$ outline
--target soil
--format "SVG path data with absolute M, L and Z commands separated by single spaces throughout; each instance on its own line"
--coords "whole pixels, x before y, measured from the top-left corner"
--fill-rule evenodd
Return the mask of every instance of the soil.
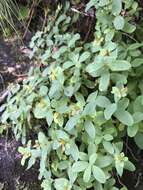
M 29 190 L 33 189 L 35 190 L 39 190 L 40 188 L 40 183 L 38 180 L 38 169 L 37 167 L 38 165 L 28 170 L 25 168 L 21 166 L 21 156 L 17 149 L 21 144 L 21 143 L 17 141 L 13 138 L 14 139 L 9 140 L 4 137 L 0 137 L 0 183 L 3 184 L 4 184 L 3 190 L 16 190 L 19 186 L 21 187 L 22 185 L 24 190 L 24 186 L 28 187 Z
M 117 181 L 120 187 L 124 185 L 126 186 L 128 190 L 143 190 L 143 150 L 139 149 L 135 143 L 133 139 L 134 138 L 130 138 L 126 137 L 124 140 L 124 151 L 125 153 L 128 157 L 131 162 L 135 164 L 136 170 L 134 172 L 130 172 L 126 170 L 125 170 L 122 178 L 120 180 L 118 176 L 117 178 Z
M 7 41 L 1 38 L 0 39 L 0 93 L 2 93 L 5 89 L 8 84 L 15 81 L 16 82 L 21 78 L 22 78 L 27 75 L 26 74 L 30 67 L 32 63 L 32 61 L 28 58 L 30 51 L 29 49 L 22 44 L 22 42 L 21 42 L 15 38 L 8 40 Z
M 9 190 L 16 190 L 18 185 L 19 187 L 23 186 L 23 190 L 25 185 L 25 183 L 27 188 L 27 185 L 29 190 L 34 188 L 35 190 L 39 190 L 40 188 L 38 182 L 39 184 L 38 177 L 38 168 L 33 168 L 29 170 L 26 171 L 24 167 L 23 169 L 20 163 L 21 157 L 17 149 L 20 144 L 14 138 L 8 139 L 4 137 L 0 137 L 0 189 Z M 22 82 L 22 81 L 26 76 L 27 78 L 27 73 L 29 69 L 33 64 L 29 57 L 30 50 L 25 46 L 18 40 L 14 38 L 10 40 L 5 40 L 1 38 L 0 39 L 0 106 L 3 102 L 3 97 L 5 102 L 5 94 L 7 95 L 6 91 L 7 87 L 10 83 L 17 83 Z M 2 98 L 2 103 L 1 101 Z M 1 105 L 0 108 L 1 110 Z

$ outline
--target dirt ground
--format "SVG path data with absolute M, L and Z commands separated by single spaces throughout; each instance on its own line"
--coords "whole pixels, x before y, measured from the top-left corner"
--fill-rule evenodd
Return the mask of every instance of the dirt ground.
M 30 50 L 25 46 L 20 41 L 16 39 L 8 40 L 7 41 L 1 38 L 0 39 L 0 111 L 1 109 L 1 105 L 4 103 L 5 99 L 5 94 L 7 91 L 7 86 L 11 83 L 22 83 L 22 81 L 27 75 L 29 69 L 33 64 L 32 60 L 30 60 L 28 56 L 29 56 Z M 20 159 L 19 155 L 17 151 L 18 143 L 15 139 L 6 140 L 6 139 L 2 137 L 2 139 L 0 136 L 0 189 L 7 190 L 16 190 L 17 179 L 19 179 L 18 182 L 19 180 L 21 186 L 25 184 L 25 181 L 27 185 L 27 179 L 31 179 L 33 180 L 28 182 L 29 186 L 28 187 L 30 190 L 30 184 L 35 184 L 34 189 L 36 190 L 38 185 L 38 189 L 39 189 L 39 185 L 37 183 L 37 175 L 36 171 L 38 171 L 38 167 L 35 172 L 35 167 L 33 169 L 26 171 L 24 171 L 20 164 Z M 8 155 L 6 151 L 5 153 L 5 148 L 8 144 L 10 144 L 10 148 L 8 151 Z M 6 185 L 2 186 L 3 182 Z M 15 158 L 19 158 L 16 161 Z M 25 189 L 24 186 L 23 189 Z M 19 185 L 18 188 L 19 190 Z
M 5 89 L 8 84 L 17 80 L 25 76 L 30 67 L 32 63 L 28 56 L 30 51 L 23 43 L 16 39 L 8 40 L 7 41 L 1 38 L 0 39 L 0 93 L 2 93 Z

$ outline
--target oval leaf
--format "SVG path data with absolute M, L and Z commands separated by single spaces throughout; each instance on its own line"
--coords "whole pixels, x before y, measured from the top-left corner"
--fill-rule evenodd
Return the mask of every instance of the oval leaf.
M 74 163 L 72 167 L 73 172 L 77 172 L 76 173 L 84 171 L 88 166 L 88 162 L 82 161 L 78 161 Z
M 122 123 L 128 126 L 134 125 L 132 124 L 134 123 L 132 115 L 127 111 L 122 110 L 118 110 L 120 111 L 115 112 L 115 117 Z
M 108 105 L 105 110 L 104 113 L 105 119 L 109 120 L 113 114 L 116 110 L 117 109 L 117 105 L 114 103 L 109 105 Z
M 83 176 L 83 179 L 85 183 L 88 183 L 90 179 L 91 175 L 91 165 L 89 165 L 86 169 Z
M 120 16 L 116 16 L 113 22 L 114 26 L 116 30 L 122 30 L 124 28 L 124 24 L 125 22 L 123 17 L 119 15 Z
M 103 170 L 96 166 L 94 166 L 93 165 L 92 170 L 94 177 L 97 181 L 101 183 L 105 183 L 106 181 L 106 177 L 103 171 Z
M 130 69 L 131 68 L 131 64 L 127 61 L 123 60 L 116 60 L 116 61 L 109 63 L 109 66 L 112 71 L 125 71 Z

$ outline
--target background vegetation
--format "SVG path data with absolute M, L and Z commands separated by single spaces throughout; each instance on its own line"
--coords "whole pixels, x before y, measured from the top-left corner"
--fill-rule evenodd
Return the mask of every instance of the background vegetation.
M 18 150 L 21 156 L 21 164 L 29 169 L 36 167 L 38 172 L 40 187 L 38 185 L 37 189 L 52 190 L 84 190 L 88 189 L 105 190 L 123 190 L 140 188 L 135 178 L 132 182 L 127 182 L 122 176 L 126 174 L 126 170 L 132 172 L 139 168 L 137 155 L 134 156 L 134 150 L 138 148 L 140 155 L 143 148 L 143 130 L 142 126 L 143 116 L 143 87 L 142 82 L 143 66 L 142 45 L 143 47 L 142 34 L 142 2 L 134 0 L 90 0 L 88 1 L 33 1 L 32 7 L 26 1 L 18 2 L 20 13 L 22 17 L 24 28 L 24 36 L 29 30 L 33 31 L 38 30 L 37 23 L 38 21 L 41 30 L 35 33 L 30 43 L 30 47 L 32 51 L 30 57 L 34 59 L 37 64 L 34 68 L 31 68 L 27 79 L 23 81 L 22 85 L 17 84 L 12 89 L 7 101 L 3 106 L 4 111 L 1 117 L 2 128 L 0 133 L 4 136 L 7 132 L 14 135 L 21 143 Z M 5 12 L 1 17 L 5 20 Z M 13 14 L 13 8 L 9 15 Z

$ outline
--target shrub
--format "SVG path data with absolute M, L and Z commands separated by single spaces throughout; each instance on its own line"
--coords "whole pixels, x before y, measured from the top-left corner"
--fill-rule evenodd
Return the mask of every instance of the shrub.
M 134 22 L 139 19 L 139 10 L 138 3 L 133 0 L 128 0 L 123 2 L 120 0 L 90 0 L 86 6 L 85 15 L 91 11 L 95 11 L 96 24 L 94 34 L 94 39 L 85 42 L 76 31 L 75 24 L 80 17 L 80 13 L 71 14 L 70 5 L 67 3 L 65 8 L 58 9 L 54 18 L 50 18 L 44 32 L 37 32 L 33 38 L 30 45 L 33 50 L 32 56 L 36 57 L 43 64 L 39 67 L 30 71 L 28 79 L 24 81 L 22 86 L 17 85 L 12 89 L 2 116 L 2 123 L 11 125 L 16 138 L 20 138 L 25 145 L 19 148 L 19 152 L 23 155 L 21 162 L 23 166 L 26 160 L 28 169 L 34 165 L 37 159 L 40 163 L 39 168 L 39 179 L 42 179 L 41 187 L 45 190 L 49 190 L 53 189 L 60 190 L 84 190 L 88 189 L 105 190 L 118 190 L 115 179 L 115 173 L 121 177 L 124 170 L 134 171 L 135 167 L 129 160 L 123 150 L 123 139 L 126 135 L 132 138 L 141 149 L 143 146 L 142 140 L 143 101 L 142 78 L 142 62 L 143 64 L 142 49 L 143 43 L 137 40 L 136 33 L 137 22 Z

